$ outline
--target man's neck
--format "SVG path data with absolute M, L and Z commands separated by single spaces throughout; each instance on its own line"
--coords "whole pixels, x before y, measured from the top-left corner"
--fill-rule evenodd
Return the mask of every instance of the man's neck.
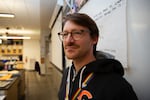
M 97 59 L 93 56 L 91 57 L 89 57 L 85 59 L 79 59 L 73 60 L 73 62 L 77 73 L 83 66 L 84 66 L 89 63 L 96 60 Z

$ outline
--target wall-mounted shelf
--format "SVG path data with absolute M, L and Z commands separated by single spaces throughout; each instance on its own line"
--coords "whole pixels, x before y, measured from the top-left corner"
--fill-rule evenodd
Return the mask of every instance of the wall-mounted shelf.
M 16 40 L 11 40 L 13 39 L 9 40 L 3 40 L 3 42 L 4 43 L 0 44 L 0 60 L 13 60 L 11 59 L 18 60 L 22 60 L 23 50 L 23 40 L 18 40 L 20 39 Z

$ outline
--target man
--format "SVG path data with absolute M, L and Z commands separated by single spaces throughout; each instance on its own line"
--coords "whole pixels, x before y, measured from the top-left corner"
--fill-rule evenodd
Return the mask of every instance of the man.
M 79 13 L 73 13 L 75 14 L 70 14 L 65 17 L 63 23 L 63 32 L 58 33 L 59 36 L 63 43 L 65 54 L 67 58 L 72 60 L 72 66 L 66 69 L 64 72 L 60 89 L 59 94 L 59 100 L 137 100 L 136 94 L 133 90 L 131 85 L 123 78 L 124 72 L 124 70 L 120 62 L 113 59 L 97 59 L 96 56 L 96 45 L 98 41 L 99 33 L 99 32 L 98 28 L 96 24 L 88 15 Z

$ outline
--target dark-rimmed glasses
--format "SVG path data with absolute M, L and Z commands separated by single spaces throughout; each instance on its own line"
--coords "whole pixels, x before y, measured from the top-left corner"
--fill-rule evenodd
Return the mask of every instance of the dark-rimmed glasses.
M 86 32 L 91 32 L 88 30 L 74 30 L 70 32 L 65 31 L 63 32 L 59 32 L 58 35 L 61 41 L 65 41 L 68 37 L 70 35 L 74 40 L 78 40 L 82 38 L 83 37 L 83 33 Z

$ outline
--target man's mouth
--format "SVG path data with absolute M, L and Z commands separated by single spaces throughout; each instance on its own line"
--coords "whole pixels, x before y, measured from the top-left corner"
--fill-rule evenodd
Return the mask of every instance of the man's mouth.
M 74 46 L 68 46 L 64 48 L 67 50 L 73 50 L 77 48 Z
M 78 46 L 77 45 L 74 45 L 70 46 L 65 46 L 65 50 L 70 51 L 72 51 L 78 48 Z

